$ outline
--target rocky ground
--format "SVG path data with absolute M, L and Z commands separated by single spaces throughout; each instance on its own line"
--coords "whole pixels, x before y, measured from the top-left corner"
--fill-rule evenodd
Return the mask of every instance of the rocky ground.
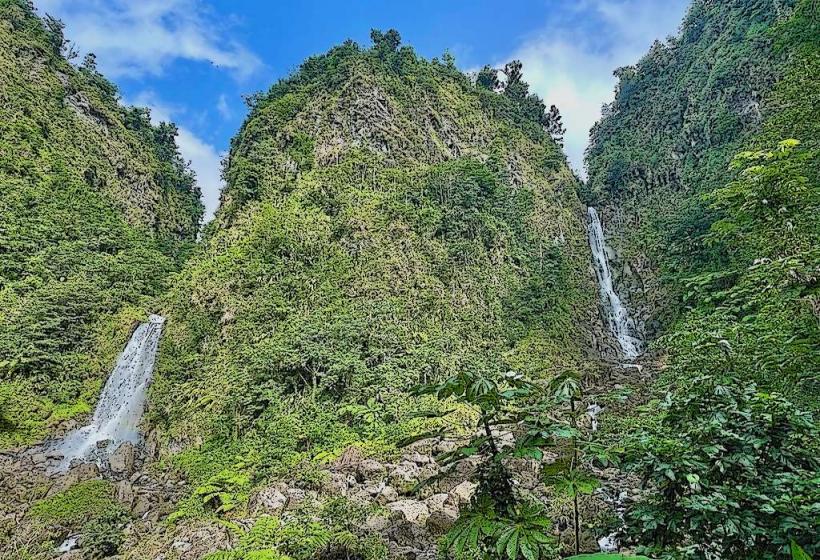
M 99 478 L 112 482 L 116 501 L 131 514 L 125 528 L 121 559 L 197 560 L 211 552 L 236 547 L 237 534 L 216 518 L 185 519 L 169 524 L 168 517 L 191 492 L 188 482 L 173 470 L 162 468 L 156 435 L 151 433 L 139 447 L 126 442 L 98 463 L 76 463 L 65 473 L 53 473 L 61 457 L 44 445 L 0 454 L 0 550 L 5 558 L 19 558 L 14 551 L 22 549 L 34 539 L 41 538 L 27 514 L 32 505 L 82 482 Z M 452 449 L 457 442 L 424 440 L 407 447 L 396 461 L 380 461 L 363 455 L 358 448 L 352 447 L 323 469 L 320 485 L 309 488 L 282 481 L 254 489 L 241 513 L 228 516 L 235 527 L 249 529 L 260 516 L 269 515 L 285 519 L 338 496 L 367 507 L 370 512 L 359 530 L 364 534 L 378 534 L 386 543 L 391 557 L 411 559 L 435 558 L 439 539 L 452 526 L 473 495 L 476 486 L 471 480 L 476 463 L 467 461 L 443 477 L 434 456 Z M 587 428 L 614 420 L 620 410 L 635 407 L 641 391 L 630 392 L 649 378 L 649 371 L 660 367 L 654 362 L 649 369 L 639 365 L 625 366 L 614 363 L 589 379 Z M 627 479 L 614 468 L 597 472 L 604 486 L 583 504 L 587 521 L 585 548 L 596 549 L 596 541 L 607 536 L 602 520 L 608 519 L 609 527 L 617 526 L 617 516 L 637 493 L 637 481 Z M 557 537 L 569 544 L 571 517 L 566 507 L 555 503 L 539 480 L 541 467 L 555 459 L 547 454 L 541 463 L 526 459 L 512 465 L 518 485 L 552 505 Z M 76 560 L 83 558 L 83 543 L 78 534 L 60 534 L 49 558 Z M 497 434 L 502 445 L 512 445 L 512 434 Z M 619 400 L 611 397 L 620 392 L 627 396 Z M 435 480 L 419 488 L 420 482 Z

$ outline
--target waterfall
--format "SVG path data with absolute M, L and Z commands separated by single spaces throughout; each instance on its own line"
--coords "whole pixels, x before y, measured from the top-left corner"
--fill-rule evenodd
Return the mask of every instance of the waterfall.
M 143 411 L 147 390 L 153 371 L 159 340 L 165 319 L 158 315 L 150 315 L 148 322 L 142 324 L 135 330 L 104 386 L 90 423 L 70 433 L 56 445 L 55 452 L 63 457 L 56 470 L 65 471 L 75 459 L 88 460 L 92 458 L 99 461 L 103 456 L 112 453 L 121 442 L 137 443 L 140 438 L 138 427 Z
M 598 214 L 594 208 L 588 207 L 589 222 L 587 227 L 589 240 L 600 290 L 601 300 L 607 315 L 607 319 L 611 332 L 618 342 L 626 359 L 635 359 L 642 351 L 642 343 L 640 339 L 633 336 L 628 313 L 615 291 L 606 253 L 603 230 Z

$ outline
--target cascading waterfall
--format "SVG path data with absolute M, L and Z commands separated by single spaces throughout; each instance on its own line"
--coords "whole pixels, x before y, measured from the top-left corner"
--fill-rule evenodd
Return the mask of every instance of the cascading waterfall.
M 599 285 L 602 303 L 607 313 L 607 319 L 611 332 L 618 342 L 625 358 L 629 360 L 634 359 L 642 353 L 642 341 L 633 335 L 627 310 L 623 305 L 619 297 L 615 291 L 606 253 L 602 226 L 596 210 L 589 206 L 588 211 L 589 222 L 587 226 L 589 241 L 594 260 L 596 274 Z
M 137 443 L 140 438 L 138 426 L 143 413 L 147 390 L 153 371 L 159 341 L 165 319 L 158 315 L 150 315 L 148 322 L 141 324 L 134 332 L 106 382 L 90 423 L 70 433 L 56 445 L 54 450 L 63 457 L 56 471 L 65 471 L 74 459 L 87 460 L 94 459 L 99 461 L 103 456 L 112 453 L 121 442 Z

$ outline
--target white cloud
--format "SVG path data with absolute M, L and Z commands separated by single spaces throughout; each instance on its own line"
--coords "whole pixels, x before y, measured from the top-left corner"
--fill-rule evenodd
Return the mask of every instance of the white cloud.
M 221 177 L 221 161 L 224 155 L 219 153 L 214 147 L 197 136 L 187 128 L 178 125 L 177 143 L 184 159 L 189 162 L 196 175 L 197 183 L 202 192 L 203 202 L 205 206 L 205 221 L 210 221 L 219 204 L 219 198 L 223 183 Z M 151 121 L 156 124 L 163 121 L 168 122 L 173 121 L 173 116 L 185 111 L 179 108 L 167 105 L 162 103 L 152 91 L 143 91 L 132 100 L 128 100 L 128 104 L 147 107 L 151 110 Z
M 216 107 L 220 115 L 226 120 L 230 119 L 232 115 L 231 109 L 227 101 L 227 97 L 225 94 L 221 94 L 218 99 Z
M 82 53 L 95 52 L 100 70 L 109 77 L 136 77 L 148 74 L 159 75 L 170 64 L 179 59 L 207 62 L 230 71 L 240 78 L 248 76 L 262 65 L 260 60 L 245 47 L 225 36 L 224 29 L 197 0 L 37 0 L 36 5 L 41 13 L 48 13 L 62 19 L 66 25 L 66 36 L 76 43 Z
M 519 59 L 523 62 L 524 79 L 531 85 L 531 90 L 539 94 L 548 106 L 554 104 L 560 109 L 566 129 L 565 149 L 573 167 L 583 174 L 583 154 L 587 144 L 589 128 L 599 119 L 602 104 L 612 100 L 616 80 L 611 74 L 616 68 L 637 62 L 655 39 L 662 39 L 676 31 L 688 4 L 687 0 L 670 0 L 664 3 L 653 0 L 586 0 L 580 2 L 562 17 L 555 17 L 536 34 L 526 39 L 506 60 Z

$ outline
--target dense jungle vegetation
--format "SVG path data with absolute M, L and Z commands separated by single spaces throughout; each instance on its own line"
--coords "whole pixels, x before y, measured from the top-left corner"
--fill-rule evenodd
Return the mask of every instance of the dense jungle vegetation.
M 177 269 L 194 244 L 203 210 L 194 178 L 177 151 L 174 124 L 151 125 L 147 110 L 119 105 L 116 87 L 96 71 L 92 55 L 76 68 L 65 59 L 68 47 L 59 20 L 38 18 L 27 3 L 15 0 L 0 1 L 0 247 L 0 448 L 35 441 L 59 420 L 90 410 L 107 372 L 128 336 L 132 320 L 145 314 L 146 299 L 165 290 L 168 274 Z
M 587 196 L 606 206 L 617 228 L 612 237 L 625 261 L 649 260 L 659 288 L 653 311 L 663 317 L 662 335 L 653 345 L 668 356 L 666 366 L 654 389 L 658 398 L 621 428 L 644 433 L 635 444 L 633 466 L 660 491 L 631 513 L 631 529 L 655 553 L 666 551 L 688 557 L 775 558 L 787 548 L 789 538 L 799 538 L 812 554 L 820 549 L 816 531 L 819 499 L 817 413 L 820 327 L 818 280 L 820 269 L 820 144 L 820 23 L 815 2 L 694 2 L 677 38 L 656 46 L 634 67 L 620 69 L 616 99 L 593 130 L 588 156 L 590 175 Z
M 466 369 L 496 376 L 513 368 L 537 379 L 585 366 L 582 351 L 586 335 L 577 315 L 594 316 L 596 296 L 590 275 L 575 272 L 587 269 L 587 249 L 576 182 L 561 152 L 539 121 L 545 107 L 520 83 L 505 96 L 470 82 L 448 59 L 425 61 L 391 33 L 374 32 L 374 46 L 365 50 L 351 41 L 307 62 L 293 75 L 252 99 L 250 115 L 233 142 L 226 170 L 228 182 L 216 220 L 208 229 L 202 253 L 179 276 L 165 303 L 170 319 L 151 396 L 151 419 L 173 438 L 197 438 L 203 443 L 174 460 L 196 481 L 222 480 L 227 473 L 243 472 L 234 500 L 268 478 L 310 476 L 317 458 L 329 461 L 354 444 L 375 455 L 394 452 L 396 442 L 432 423 L 416 417 L 419 410 L 439 406 L 432 400 L 410 398 L 410 389 Z
M 194 177 L 177 151 L 174 124 L 151 125 L 148 110 L 120 105 L 116 88 L 96 70 L 93 55 L 76 65 L 58 19 L 38 16 L 24 0 L 0 0 L 0 450 L 31 444 L 48 436 L 62 421 L 87 417 L 111 365 L 136 324 L 152 311 L 167 317 L 143 425 L 152 454 L 136 478 L 92 478 L 64 488 L 35 487 L 36 500 L 9 518 L 30 535 L 17 541 L 0 516 L 0 557 L 13 542 L 15 558 L 50 558 L 65 537 L 79 534 L 83 558 L 187 558 L 182 539 L 215 544 L 200 556 L 209 560 L 313 560 L 411 558 L 542 560 L 598 549 L 597 538 L 617 530 L 621 545 L 640 559 L 801 559 L 820 555 L 820 434 L 816 420 L 820 366 L 820 18 L 815 0 L 694 0 L 677 35 L 654 45 L 636 65 L 618 69 L 615 97 L 591 132 L 586 183 L 571 173 L 561 149 L 561 114 L 530 92 L 519 61 L 465 75 L 450 55 L 423 60 L 392 30 L 371 32 L 372 46 L 349 41 L 310 59 L 267 91 L 248 96 L 249 115 L 229 146 L 220 209 L 200 233 L 202 207 Z M 600 209 L 619 291 L 632 312 L 646 318 L 649 352 L 627 367 L 601 354 L 607 338 L 586 232 L 586 205 Z M 477 483 L 446 525 L 411 527 L 381 499 L 386 479 L 398 500 L 420 504 L 446 479 Z M 143 479 L 163 496 L 142 510 L 122 494 Z M 429 478 L 395 475 L 412 455 Z M 383 479 L 381 489 L 368 495 L 365 463 Z M 579 558 L 616 559 L 622 555 L 593 554 Z M 0 514 L 12 502 L 0 495 Z

